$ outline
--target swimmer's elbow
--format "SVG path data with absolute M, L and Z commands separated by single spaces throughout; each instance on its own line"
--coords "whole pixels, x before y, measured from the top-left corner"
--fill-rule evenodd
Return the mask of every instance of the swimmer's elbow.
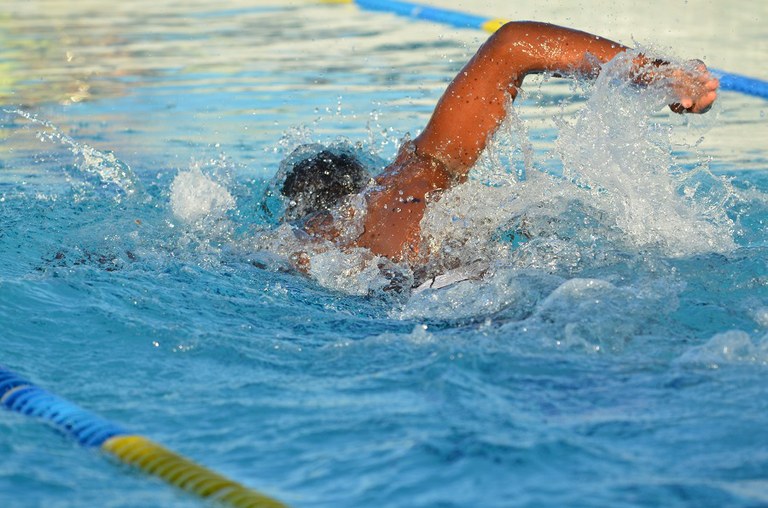
M 504 62 L 505 66 L 521 81 L 526 75 L 549 71 L 565 70 L 573 66 L 571 61 L 566 66 L 561 63 L 563 55 L 568 52 L 563 49 L 573 43 L 571 40 L 576 31 L 552 24 L 534 21 L 512 21 L 503 25 L 488 41 L 489 50 L 494 60 Z
M 501 26 L 495 33 L 496 36 L 503 37 L 511 37 L 515 39 L 519 39 L 551 30 L 554 28 L 559 28 L 558 26 L 553 24 L 543 22 L 524 20 L 519 21 L 510 21 Z

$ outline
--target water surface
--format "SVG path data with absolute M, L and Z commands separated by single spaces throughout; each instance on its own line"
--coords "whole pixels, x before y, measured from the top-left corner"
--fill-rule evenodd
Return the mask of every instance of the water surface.
M 710 115 L 682 119 L 663 111 L 659 95 L 626 90 L 612 80 L 574 85 L 553 80 L 534 81 L 469 183 L 434 206 L 426 229 L 445 260 L 484 266 L 483 277 L 403 297 L 368 293 L 375 279 L 361 276 L 353 257 L 323 258 L 312 279 L 283 269 L 275 251 L 257 252 L 258 238 L 277 221 L 263 210 L 263 198 L 282 159 L 299 143 L 347 143 L 371 161 L 387 161 L 404 135 L 418 133 L 450 77 L 474 51 L 483 36 L 356 10 L 352 7 L 239 1 L 220 7 L 203 2 L 133 2 L 116 5 L 36 1 L 15 4 L 0 16 L 3 113 L 0 117 L 0 361 L 29 380 L 292 506 L 758 506 L 768 503 L 765 411 L 768 311 L 765 222 L 768 218 L 764 101 L 725 92 Z M 3 506 L 199 506 L 199 501 L 120 466 L 17 414 L 0 413 L 0 501 Z M 727 45 L 715 66 L 745 72 L 733 47 Z M 183 213 L 205 204 L 211 208 L 190 221 Z M 629 42 L 632 37 L 617 25 L 613 37 Z M 520 243 L 512 237 L 523 228 L 532 238 Z M 690 40 L 706 43 L 700 28 Z

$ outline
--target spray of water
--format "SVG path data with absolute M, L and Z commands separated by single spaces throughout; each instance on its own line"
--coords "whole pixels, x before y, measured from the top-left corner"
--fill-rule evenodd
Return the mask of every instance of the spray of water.
M 734 248 L 732 223 L 719 203 L 714 207 L 707 197 L 697 196 L 695 188 L 687 185 L 688 175 L 676 174 L 670 138 L 671 126 L 653 120 L 653 114 L 671 101 L 668 84 L 661 82 L 645 88 L 638 88 L 620 77 L 628 75 L 632 55 L 625 55 L 607 64 L 597 81 L 585 105 L 572 121 L 560 120 L 557 150 L 563 163 L 564 175 L 586 193 L 590 202 L 605 218 L 605 224 L 615 227 L 625 235 L 627 244 L 637 249 L 654 248 L 669 256 L 684 256 L 702 252 L 725 252 Z
M 122 195 L 130 197 L 141 191 L 140 181 L 128 164 L 118 159 L 111 151 L 100 151 L 84 143 L 77 141 L 63 132 L 52 123 L 20 109 L 12 109 L 4 112 L 24 119 L 43 129 L 38 132 L 38 139 L 60 144 L 68 148 L 77 159 L 76 167 L 84 176 L 93 178 L 101 187 L 115 192 L 115 196 L 118 201 Z
M 559 113 L 554 120 L 558 132 L 553 155 L 562 165 L 555 174 L 538 169 L 524 121 L 512 110 L 467 183 L 449 190 L 430 206 L 422 222 L 423 240 L 431 259 L 426 267 L 397 266 L 362 249 L 341 250 L 331 242 L 313 241 L 288 224 L 258 231 L 245 244 L 247 249 L 268 251 L 285 258 L 302 259 L 309 274 L 326 287 L 354 294 L 369 294 L 387 290 L 398 284 L 429 282 L 428 289 L 437 289 L 434 276 L 453 271 L 449 284 L 491 279 L 499 273 L 510 288 L 509 270 L 532 270 L 567 278 L 578 277 L 583 270 L 614 264 L 641 253 L 644 258 L 680 257 L 713 252 L 724 253 L 734 248 L 734 223 L 728 218 L 724 204 L 729 198 L 729 187 L 710 173 L 707 193 L 698 188 L 695 179 L 707 170 L 700 165 L 693 172 L 682 169 L 674 158 L 670 122 L 657 113 L 671 100 L 666 83 L 640 88 L 626 80 L 632 54 L 609 63 L 592 86 L 582 107 L 574 114 Z M 177 176 L 171 189 L 171 205 L 174 215 L 182 221 L 219 220 L 236 205 L 227 188 L 194 168 Z M 312 137 L 302 129 L 281 139 L 281 149 L 299 157 L 305 153 L 294 148 Z M 371 155 L 360 146 L 342 142 L 336 144 L 364 158 Z M 350 203 L 358 223 L 364 215 L 364 202 Z M 305 151 L 317 150 L 317 145 L 308 144 Z M 282 167 L 275 182 L 286 172 Z
M 734 249 L 734 225 L 724 205 L 733 194 L 727 182 L 699 167 L 693 173 L 680 170 L 673 155 L 670 123 L 656 113 L 672 100 L 664 82 L 640 89 L 626 80 L 632 54 L 609 63 L 592 87 L 584 106 L 572 117 L 561 115 L 554 119 L 558 129 L 555 154 L 562 164 L 562 177 L 537 170 L 525 139 L 524 126 L 513 110 L 490 145 L 484 161 L 474 169 L 470 183 L 449 190 L 428 211 L 421 226 L 436 272 L 481 261 L 489 265 L 517 266 L 567 274 L 617 260 L 615 255 L 648 252 L 656 256 L 682 257 L 708 252 L 724 253 Z M 705 172 L 711 189 L 705 193 L 695 185 Z M 519 145 L 508 144 L 515 137 L 521 140 Z M 494 161 L 512 161 L 502 167 Z
M 203 221 L 213 221 L 223 218 L 227 212 L 235 207 L 235 200 L 227 189 L 222 185 L 203 173 L 198 164 L 193 164 L 190 170 L 178 173 L 171 186 L 170 203 L 174 216 L 185 222 L 194 224 Z

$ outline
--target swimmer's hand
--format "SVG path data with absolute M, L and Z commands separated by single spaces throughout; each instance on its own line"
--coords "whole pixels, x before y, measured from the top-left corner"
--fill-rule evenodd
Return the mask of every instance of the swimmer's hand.
M 655 60 L 651 61 L 641 54 L 635 61 L 636 68 L 633 74 L 633 80 L 642 85 L 659 84 L 667 88 L 673 101 L 669 106 L 674 113 L 704 113 L 708 111 L 716 99 L 719 82 L 709 71 L 704 63 L 699 60 L 692 60 L 680 65 L 661 60 Z
M 710 109 L 717 97 L 717 89 L 720 81 L 712 75 L 703 62 L 696 60 L 687 63 L 685 66 L 679 67 L 670 66 L 667 71 L 671 90 L 678 100 L 670 105 L 670 109 L 676 113 L 705 113 Z

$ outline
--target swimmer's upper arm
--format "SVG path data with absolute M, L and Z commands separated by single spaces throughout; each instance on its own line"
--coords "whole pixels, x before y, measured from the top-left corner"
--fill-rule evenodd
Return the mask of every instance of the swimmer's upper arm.
M 450 84 L 438 103 L 426 128 L 414 141 L 418 151 L 442 161 L 459 181 L 463 180 L 506 114 L 505 108 L 507 100 L 515 98 L 525 76 L 536 72 L 555 72 L 562 74 L 590 75 L 597 73 L 594 61 L 605 62 L 628 48 L 617 43 L 583 32 L 544 23 L 530 22 L 512 22 L 505 25 L 488 39 Z

